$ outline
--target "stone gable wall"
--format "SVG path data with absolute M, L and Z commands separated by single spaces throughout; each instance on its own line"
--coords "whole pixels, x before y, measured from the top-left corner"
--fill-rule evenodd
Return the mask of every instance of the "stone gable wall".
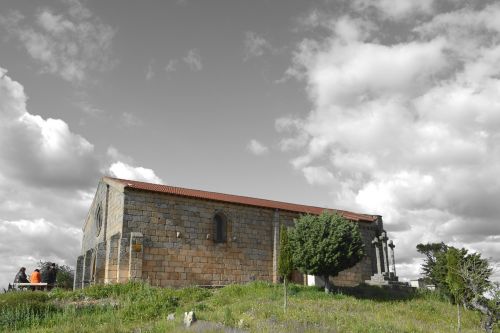
M 105 209 L 106 193 L 107 188 L 105 183 L 101 182 L 98 185 L 94 199 L 90 208 L 86 219 L 84 225 L 83 231 L 82 250 L 82 254 L 86 251 L 95 247 L 98 242 L 102 242 L 104 239 L 104 214 L 103 217 L 103 226 L 100 231 L 98 236 L 97 234 L 96 221 L 95 222 L 96 210 L 100 203 L 103 209 Z M 103 215 L 105 212 L 103 210 Z
M 121 233 L 123 225 L 123 193 L 120 189 L 109 185 L 105 182 L 101 181 L 98 185 L 95 196 L 86 219 L 83 230 L 83 235 L 81 255 L 77 258 L 75 274 L 74 287 L 77 288 L 84 287 L 92 283 L 117 282 L 119 266 L 118 251 L 118 242 L 121 238 Z M 102 222 L 100 230 L 98 230 L 96 220 L 96 213 L 99 206 L 102 208 Z
M 124 195 L 122 191 L 109 185 L 108 202 L 106 200 L 107 184 L 101 181 L 98 186 L 94 200 L 89 210 L 83 229 L 82 254 L 91 249 L 96 248 L 97 244 L 104 242 L 104 236 L 108 240 L 114 235 L 122 232 L 123 220 Z M 103 210 L 103 220 L 101 230 L 97 236 L 96 219 L 96 211 L 99 204 L 100 204 Z

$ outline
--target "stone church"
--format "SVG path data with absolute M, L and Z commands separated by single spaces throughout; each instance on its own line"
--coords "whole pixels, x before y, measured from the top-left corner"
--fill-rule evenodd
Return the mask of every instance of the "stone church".
M 145 280 L 153 285 L 177 287 L 191 285 L 215 286 L 259 280 L 278 282 L 277 268 L 280 225 L 293 226 L 294 220 L 302 214 L 320 214 L 325 208 L 301 205 L 255 198 L 196 190 L 107 177 L 102 177 L 83 227 L 82 252 L 77 259 L 74 288 L 82 288 L 90 284 L 126 282 L 132 280 Z M 394 246 L 386 237 L 381 216 L 329 209 L 336 212 L 359 226 L 366 249 L 366 257 L 354 267 L 344 271 L 331 280 L 335 285 L 352 286 L 365 281 L 382 284 L 396 280 L 393 250 Z M 314 280 L 296 272 L 292 278 L 299 283 Z

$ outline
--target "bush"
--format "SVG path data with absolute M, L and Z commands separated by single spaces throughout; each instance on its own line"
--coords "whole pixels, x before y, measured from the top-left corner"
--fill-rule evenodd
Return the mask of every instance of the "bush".
M 290 233 L 290 249 L 292 250 L 293 264 L 303 273 L 320 276 L 324 277 L 325 283 L 325 293 L 330 290 L 329 276 L 335 276 L 342 271 L 352 267 L 362 259 L 364 254 L 364 246 L 359 229 L 358 225 L 349 221 L 337 214 L 332 214 L 326 211 L 318 216 L 308 215 L 304 215 L 295 221 L 295 227 Z

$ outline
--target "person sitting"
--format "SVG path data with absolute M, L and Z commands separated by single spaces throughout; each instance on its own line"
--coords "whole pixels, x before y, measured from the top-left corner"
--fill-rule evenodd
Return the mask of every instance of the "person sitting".
M 25 274 L 26 268 L 22 266 L 16 275 L 14 281 L 14 283 L 29 283 L 26 273 Z
M 41 276 L 40 271 L 39 269 L 35 269 L 31 276 L 30 282 L 33 283 L 41 283 Z M 34 290 L 38 290 L 39 288 L 35 286 L 32 286 L 31 288 L 34 292 Z
M 29 281 L 26 274 L 26 269 L 25 267 L 21 267 L 19 271 L 17 273 L 14 279 L 14 283 L 29 283 Z M 15 289 L 16 287 L 15 285 L 11 285 L 13 286 L 11 288 L 8 289 Z M 18 288 L 22 289 L 26 287 L 17 287 Z M 9 286 L 10 287 L 10 283 Z

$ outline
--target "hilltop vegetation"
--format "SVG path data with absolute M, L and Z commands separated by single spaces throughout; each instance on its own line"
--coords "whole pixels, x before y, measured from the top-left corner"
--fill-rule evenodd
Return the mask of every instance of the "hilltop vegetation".
M 158 288 L 140 283 L 133 283 L 118 285 L 94 286 L 86 289 L 72 292 L 55 290 L 49 293 L 39 292 L 13 292 L 0 295 L 0 331 L 5 332 L 171 332 L 187 331 L 182 326 L 182 315 L 184 311 L 194 310 L 199 320 L 212 323 L 210 332 L 223 332 L 224 328 L 233 327 L 240 331 L 259 332 L 456 332 L 455 307 L 431 293 L 390 292 L 374 287 L 364 287 L 339 290 L 327 295 L 319 288 L 291 285 L 289 289 L 289 301 L 287 313 L 282 308 L 283 290 L 281 286 L 258 282 L 245 285 L 234 285 L 212 290 L 193 287 L 181 289 Z M 480 316 L 473 311 L 464 311 L 462 322 L 462 332 L 481 332 Z M 175 321 L 166 320 L 168 313 L 175 313 Z

